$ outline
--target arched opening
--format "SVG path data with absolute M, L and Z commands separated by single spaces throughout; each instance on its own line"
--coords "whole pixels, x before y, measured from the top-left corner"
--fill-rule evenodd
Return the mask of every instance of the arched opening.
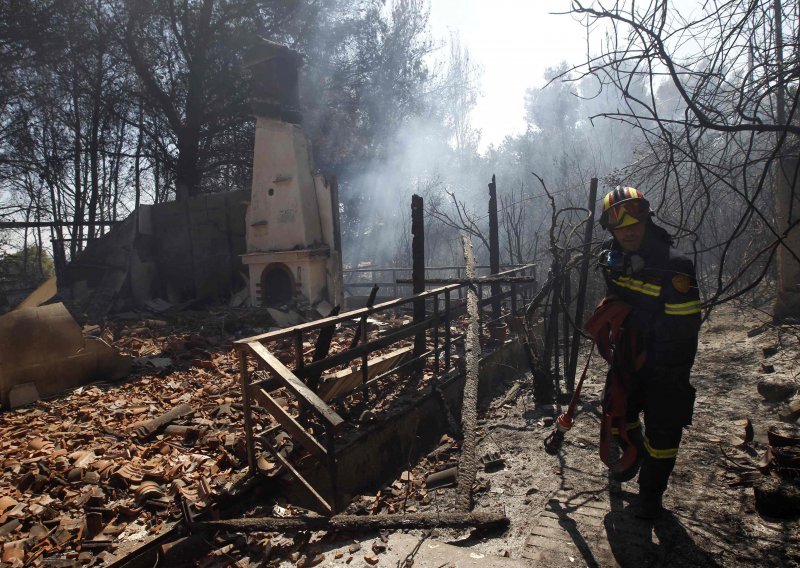
M 265 267 L 262 273 L 261 282 L 262 304 L 268 306 L 272 306 L 287 303 L 291 301 L 293 297 L 294 281 L 291 272 L 287 266 L 281 263 L 272 263 Z

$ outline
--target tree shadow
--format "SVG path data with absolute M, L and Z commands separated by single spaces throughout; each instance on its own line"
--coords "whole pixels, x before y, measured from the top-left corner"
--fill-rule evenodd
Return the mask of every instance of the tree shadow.
M 559 524 L 569 536 L 571 540 L 578 550 L 584 561 L 587 566 L 595 567 L 603 565 L 595 557 L 586 539 L 579 529 L 578 525 L 574 519 L 570 517 L 570 513 L 575 512 L 581 505 L 567 505 L 563 504 L 557 499 L 550 499 L 548 502 L 548 509 L 557 515 Z M 581 503 L 582 504 L 587 501 L 594 500 L 595 492 L 582 492 L 570 498 L 570 502 L 581 495 L 586 495 L 586 500 Z

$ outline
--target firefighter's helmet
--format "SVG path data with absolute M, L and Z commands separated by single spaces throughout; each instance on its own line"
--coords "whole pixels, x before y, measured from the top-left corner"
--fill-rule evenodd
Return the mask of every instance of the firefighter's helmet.
M 599 224 L 605 229 L 611 230 L 626 227 L 646 220 L 650 215 L 650 206 L 648 201 L 638 189 L 631 187 L 618 187 L 603 197 L 603 208 Z

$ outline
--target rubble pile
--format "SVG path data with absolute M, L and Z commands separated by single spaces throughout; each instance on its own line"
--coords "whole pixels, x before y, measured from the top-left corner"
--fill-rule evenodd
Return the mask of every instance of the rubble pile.
M 100 336 L 124 354 L 135 357 L 134 373 L 123 382 L 112 384 L 94 383 L 20 409 L 0 413 L 0 536 L 1 562 L 14 566 L 40 565 L 61 558 L 66 564 L 102 564 L 113 556 L 165 530 L 180 517 L 179 500 L 187 501 L 196 511 L 205 509 L 230 490 L 235 478 L 246 470 L 246 447 L 240 394 L 238 356 L 230 347 L 233 337 L 266 331 L 270 326 L 245 330 L 235 315 L 213 313 L 177 323 L 159 319 L 137 319 L 83 330 Z M 422 380 L 400 390 L 390 374 L 367 389 L 358 389 L 333 401 L 334 407 L 352 422 L 345 436 L 389 411 L 398 399 L 424 387 L 433 373 L 425 371 Z M 413 486 L 412 500 L 423 500 L 427 492 L 415 481 L 375 497 L 375 512 L 400 510 L 394 500 Z M 376 338 L 410 322 L 409 318 L 391 317 L 385 321 L 370 317 L 367 322 L 369 337 Z M 331 343 L 330 354 L 349 348 L 358 332 L 358 321 L 339 329 Z M 290 339 L 267 345 L 285 364 L 293 367 L 295 343 Z M 314 355 L 316 334 L 307 334 L 302 345 L 304 359 L 309 362 Z M 295 401 L 280 389 L 274 394 L 293 415 L 300 413 Z M 358 371 L 360 364 L 333 369 L 321 378 L 321 386 L 331 381 L 337 371 Z M 264 412 L 264 420 L 255 426 L 257 436 L 275 425 Z M 259 467 L 273 475 L 280 469 L 263 455 Z M 248 541 L 263 551 L 267 536 Z M 411 345 L 412 338 L 374 354 Z
M 11 565 L 35 565 L 37 558 L 56 556 L 85 562 L 96 556 L 101 559 L 122 543 L 140 541 L 159 532 L 169 520 L 177 516 L 176 494 L 200 510 L 225 491 L 233 473 L 244 464 L 244 437 L 239 399 L 237 358 L 216 338 L 190 334 L 172 335 L 164 322 L 152 321 L 122 328 L 115 346 L 139 357 L 140 373 L 121 385 L 97 384 L 79 388 L 65 396 L 0 414 L 0 538 L 3 548 L 2 561 Z M 174 419 L 163 420 L 173 410 Z
M 756 390 L 768 407 L 767 416 L 773 416 L 768 427 L 758 437 L 749 418 L 737 421 L 743 428 L 743 432 L 730 440 L 731 449 L 723 452 L 727 462 L 729 485 L 733 487 L 752 486 L 756 508 L 762 515 L 778 518 L 791 518 L 800 516 L 800 400 L 796 395 L 799 386 L 795 369 L 800 330 L 791 325 L 775 326 L 764 324 L 748 331 L 747 336 L 760 347 L 760 372 L 763 376 L 757 381 Z

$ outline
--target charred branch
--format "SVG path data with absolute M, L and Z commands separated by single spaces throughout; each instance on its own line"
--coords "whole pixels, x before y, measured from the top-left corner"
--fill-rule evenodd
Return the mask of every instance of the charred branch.
M 286 532 L 326 530 L 348 532 L 366 532 L 389 529 L 454 528 L 502 529 L 508 527 L 510 521 L 504 514 L 480 512 L 435 513 L 367 516 L 355 515 L 338 515 L 331 517 L 312 517 L 282 518 L 268 517 L 196 522 L 190 527 L 193 532 L 217 530 L 234 531 L 246 531 L 257 530 Z

